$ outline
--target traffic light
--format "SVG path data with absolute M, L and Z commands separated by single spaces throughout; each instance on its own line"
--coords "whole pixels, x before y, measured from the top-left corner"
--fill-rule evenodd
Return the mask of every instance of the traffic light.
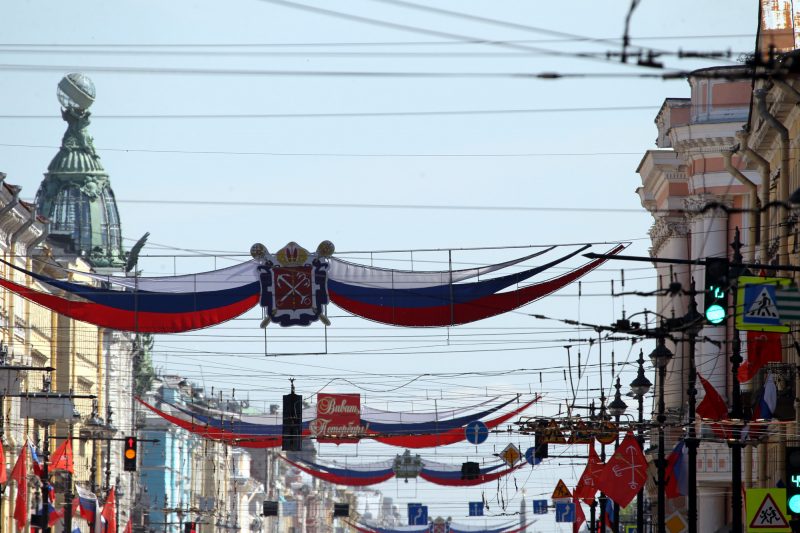
M 294 386 L 292 386 L 292 393 L 283 396 L 282 431 L 282 438 L 281 449 L 284 451 L 302 451 L 302 395 L 294 394 Z
M 349 504 L 345 503 L 334 503 L 334 510 L 333 517 L 345 517 L 349 516 Z
M 789 512 L 795 515 L 800 515 L 800 447 L 796 446 L 793 447 L 787 446 L 785 450 L 785 478 L 787 507 Z
M 549 453 L 548 442 L 545 436 L 545 431 L 536 431 L 534 434 L 534 459 L 538 462 L 548 457 Z
M 479 479 L 481 474 L 480 467 L 479 463 L 470 461 L 462 463 L 461 474 L 461 480 L 475 480 Z
M 278 510 L 279 506 L 278 501 L 263 501 L 263 511 L 262 516 L 278 516 Z
M 704 305 L 704 316 L 709 324 L 714 325 L 718 325 L 724 323 L 727 317 L 727 295 L 731 282 L 729 278 L 729 264 L 727 258 L 709 257 L 705 259 L 705 282 Z
M 198 533 L 197 523 L 195 522 L 188 522 L 184 523 L 184 533 Z
M 30 524 L 31 528 L 37 528 L 43 531 L 48 527 L 48 517 L 43 513 L 41 514 L 32 514 L 30 518 Z
M 137 470 L 137 438 L 132 436 L 126 436 L 124 442 L 124 471 L 133 472 Z

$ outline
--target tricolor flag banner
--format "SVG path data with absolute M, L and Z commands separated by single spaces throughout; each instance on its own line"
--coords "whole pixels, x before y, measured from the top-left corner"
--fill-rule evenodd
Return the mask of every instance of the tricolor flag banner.
M 39 477 L 43 476 L 43 466 L 42 462 L 37 453 L 36 447 L 33 443 L 29 442 L 28 444 L 29 448 L 29 452 L 31 457 L 32 463 L 32 467 L 35 475 Z
M 89 522 L 94 522 L 97 516 L 97 498 L 95 494 L 79 485 L 75 485 L 77 496 L 79 513 L 82 518 Z
M 680 496 L 684 496 L 688 494 L 688 466 L 689 462 L 688 455 L 688 450 L 685 443 L 681 438 L 667 459 L 666 476 L 666 495 L 668 499 L 676 498 Z

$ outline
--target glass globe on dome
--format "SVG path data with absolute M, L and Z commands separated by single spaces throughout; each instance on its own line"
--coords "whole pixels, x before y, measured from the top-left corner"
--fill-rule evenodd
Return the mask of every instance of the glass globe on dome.
M 85 112 L 93 104 L 96 94 L 94 85 L 89 77 L 81 73 L 70 73 L 59 82 L 57 90 L 57 96 L 60 103 L 65 109 L 81 112 Z

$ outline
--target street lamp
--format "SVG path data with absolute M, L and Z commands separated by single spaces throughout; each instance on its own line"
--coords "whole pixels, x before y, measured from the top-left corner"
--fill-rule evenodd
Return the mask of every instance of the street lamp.
M 637 376 L 630 384 L 631 390 L 638 403 L 638 424 L 637 439 L 640 447 L 643 451 L 644 445 L 644 432 L 643 427 L 644 423 L 643 414 L 643 403 L 644 397 L 650 390 L 652 384 L 645 375 L 644 370 L 644 358 L 642 350 L 640 348 L 638 362 L 638 371 Z M 637 531 L 644 532 L 644 503 L 643 498 L 644 492 L 642 487 L 639 492 L 637 498 Z
M 627 408 L 627 405 L 621 398 L 620 390 L 621 386 L 619 377 L 617 377 L 615 387 L 616 390 L 613 401 L 608 405 L 608 413 L 615 417 L 616 433 L 615 452 L 618 448 L 619 444 L 619 425 L 620 417 L 623 416 Z M 620 510 L 619 505 L 615 500 L 614 505 L 613 532 L 619 533 L 619 516 Z
M 665 337 L 662 336 L 658 338 L 657 347 L 651 352 L 649 356 L 655 366 L 658 370 L 658 411 L 657 420 L 659 425 L 658 444 L 658 506 L 657 511 L 658 533 L 666 533 L 665 518 L 665 469 L 666 465 L 665 450 L 664 426 L 666 419 L 665 411 L 664 394 L 666 371 L 666 367 L 674 355 L 666 346 L 665 341 Z

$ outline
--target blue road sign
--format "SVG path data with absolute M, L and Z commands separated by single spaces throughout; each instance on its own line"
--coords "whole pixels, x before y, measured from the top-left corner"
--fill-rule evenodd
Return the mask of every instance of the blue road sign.
M 481 444 L 487 440 L 489 433 L 488 427 L 481 421 L 471 421 L 465 428 L 465 435 L 468 442 L 472 444 Z
M 533 514 L 547 514 L 548 510 L 548 500 L 533 500 Z
M 574 503 L 570 502 L 556 502 L 555 504 L 556 522 L 563 522 L 570 523 L 574 522 L 575 514 L 575 508 Z
M 408 525 L 424 525 L 428 523 L 428 507 L 419 503 L 408 503 Z
M 478 502 L 469 502 L 469 516 L 483 516 L 484 504 L 481 500 Z
M 635 525 L 627 525 L 625 531 L 625 533 L 638 533 L 637 526 Z
M 534 447 L 529 447 L 525 452 L 525 458 L 527 462 L 533 466 L 537 465 L 541 463 L 542 459 L 536 458 L 534 457 L 535 449 Z

